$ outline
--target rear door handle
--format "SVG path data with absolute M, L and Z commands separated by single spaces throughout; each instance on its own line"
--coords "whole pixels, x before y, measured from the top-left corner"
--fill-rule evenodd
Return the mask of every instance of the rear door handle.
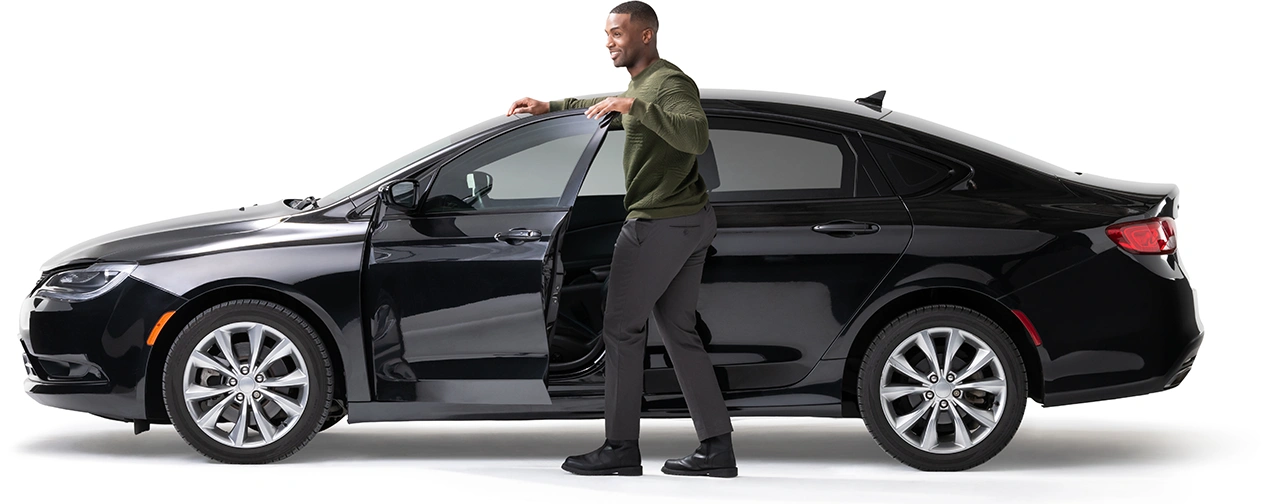
M 497 233 L 493 236 L 496 240 L 506 242 L 514 245 L 518 245 L 527 241 L 538 241 L 542 236 L 540 231 L 535 229 L 517 228 L 513 228 L 506 231 Z
M 849 221 L 835 221 L 816 225 L 812 227 L 812 231 L 838 237 L 850 237 L 858 235 L 871 234 L 878 232 L 880 229 L 880 225 L 873 223 Z

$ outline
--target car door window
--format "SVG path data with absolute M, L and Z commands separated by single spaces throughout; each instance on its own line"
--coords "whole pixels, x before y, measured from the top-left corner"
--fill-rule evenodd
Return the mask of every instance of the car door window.
M 611 128 L 608 132 L 589 169 L 579 192 L 579 196 L 596 195 L 622 195 L 626 192 L 623 165 L 623 156 L 625 140 L 625 130 Z M 620 121 L 613 121 L 614 124 L 620 124 Z
M 857 155 L 841 133 L 782 123 L 734 118 L 711 118 L 710 139 L 718 185 L 712 190 L 710 199 L 714 201 L 756 201 L 802 199 L 835 199 L 879 196 L 879 192 L 867 171 L 862 168 Z
M 712 201 L 756 201 L 868 197 L 880 195 L 870 174 L 862 168 L 855 153 L 842 134 L 811 128 L 767 121 L 711 117 L 709 134 L 710 142 L 706 152 L 698 157 L 698 171 L 705 180 Z M 588 171 L 579 195 L 610 195 L 625 193 L 622 152 L 625 136 L 623 131 L 608 131 L 605 141 Z
M 507 132 L 479 145 L 442 167 L 433 182 L 423 206 L 425 213 L 461 211 L 499 211 L 557 207 L 578 161 L 596 129 L 596 122 L 578 115 L 535 123 Z

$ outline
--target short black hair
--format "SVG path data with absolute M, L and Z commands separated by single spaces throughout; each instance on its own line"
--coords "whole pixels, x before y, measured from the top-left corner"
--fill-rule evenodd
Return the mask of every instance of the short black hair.
M 641 1 L 636 0 L 623 2 L 612 9 L 610 13 L 617 14 L 629 14 L 632 20 L 638 23 L 642 23 L 652 29 L 656 33 L 658 29 L 658 21 L 656 13 L 651 6 Z

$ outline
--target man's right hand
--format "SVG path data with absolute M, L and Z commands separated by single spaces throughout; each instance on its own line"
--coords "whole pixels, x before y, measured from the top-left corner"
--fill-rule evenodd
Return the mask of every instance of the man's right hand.
M 533 115 L 537 115 L 549 112 L 550 108 L 549 103 L 526 97 L 515 101 L 509 109 L 506 116 L 522 113 L 528 113 Z

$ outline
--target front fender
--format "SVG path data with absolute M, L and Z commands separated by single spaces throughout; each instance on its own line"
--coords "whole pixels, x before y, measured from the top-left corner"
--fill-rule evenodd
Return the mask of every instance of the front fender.
M 367 377 L 366 350 L 361 313 L 361 277 L 366 222 L 349 222 L 341 220 L 333 222 L 284 222 L 256 233 L 250 246 L 201 254 L 189 254 L 175 259 L 139 265 L 132 275 L 193 302 L 232 292 L 250 293 L 253 288 L 265 293 L 277 293 L 314 318 L 311 322 L 321 326 L 330 337 L 340 360 L 344 374 L 347 399 L 351 401 L 369 400 L 370 392 Z

